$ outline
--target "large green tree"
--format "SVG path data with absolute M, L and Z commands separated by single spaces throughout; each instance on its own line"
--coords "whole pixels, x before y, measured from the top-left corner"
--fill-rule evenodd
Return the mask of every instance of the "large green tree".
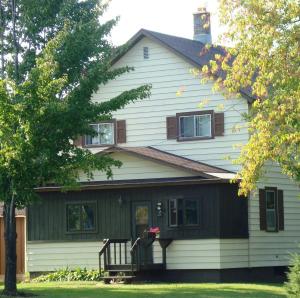
M 221 21 L 227 30 L 223 35 L 224 40 L 231 45 L 226 55 L 216 55 L 215 60 L 211 62 L 211 67 L 206 67 L 202 70 L 210 75 L 221 74 L 221 78 L 216 81 L 216 87 L 231 93 L 238 93 L 242 90 L 251 95 L 255 100 L 251 106 L 248 121 L 250 136 L 249 142 L 243 147 L 239 161 L 243 167 L 239 174 L 241 181 L 240 193 L 245 195 L 255 188 L 256 183 L 263 174 L 266 162 L 271 161 L 280 165 L 284 173 L 299 182 L 300 178 L 300 0 L 221 0 L 220 9 Z
M 73 142 L 78 136 L 95 133 L 90 128 L 89 123 L 110 118 L 112 112 L 135 100 L 149 96 L 149 86 L 143 86 L 122 93 L 118 96 L 102 103 L 96 103 L 91 100 L 91 96 L 103 84 L 131 70 L 129 67 L 111 69 L 111 61 L 115 50 L 106 38 L 117 21 L 101 22 L 101 17 L 106 7 L 98 0 L 0 0 L 0 51 L 1 55 L 0 90 L 0 200 L 4 202 L 6 257 L 5 284 L 4 294 L 17 295 L 16 282 L 16 241 L 15 208 L 24 208 L 36 198 L 35 188 L 51 182 L 66 187 L 76 187 L 79 171 L 84 171 L 89 177 L 95 169 L 104 171 L 111 175 L 111 165 L 120 166 L 119 162 L 106 155 L 93 155 L 87 150 L 75 146 Z

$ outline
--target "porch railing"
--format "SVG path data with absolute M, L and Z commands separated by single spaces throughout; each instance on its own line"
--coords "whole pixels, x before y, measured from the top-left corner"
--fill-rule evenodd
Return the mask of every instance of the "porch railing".
M 99 271 L 101 275 L 102 267 L 102 260 L 103 262 L 103 268 L 104 270 L 108 270 L 110 265 L 128 265 L 132 263 L 131 260 L 131 256 L 129 259 L 128 254 L 128 245 L 130 240 L 128 239 L 104 239 L 103 241 L 103 245 L 99 252 Z

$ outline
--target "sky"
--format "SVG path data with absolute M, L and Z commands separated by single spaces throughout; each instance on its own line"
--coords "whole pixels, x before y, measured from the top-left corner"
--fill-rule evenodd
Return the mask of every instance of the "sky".
M 129 40 L 132 36 L 142 28 L 172 35 L 189 38 L 193 38 L 193 13 L 197 11 L 197 8 L 206 2 L 207 9 L 211 14 L 212 34 L 213 42 L 216 42 L 221 31 L 218 22 L 217 9 L 218 0 L 209 0 L 205 1 L 201 0 L 111 0 L 109 7 L 104 16 L 105 21 L 116 16 L 120 16 L 120 20 L 117 26 L 111 31 L 111 39 L 114 45 L 118 45 L 122 44 Z

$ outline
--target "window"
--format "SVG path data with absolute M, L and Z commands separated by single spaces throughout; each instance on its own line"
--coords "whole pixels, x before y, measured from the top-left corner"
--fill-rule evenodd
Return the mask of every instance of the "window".
M 170 227 L 185 226 L 190 226 L 197 225 L 198 223 L 198 212 L 199 214 L 198 207 L 198 201 L 194 199 L 172 199 L 170 200 L 169 201 L 169 225 Z
M 283 190 L 278 189 L 275 187 L 266 187 L 263 189 L 259 189 L 259 212 L 260 230 L 270 232 L 278 232 L 284 230 L 284 209 Z
M 178 139 L 183 140 L 207 138 L 213 138 L 212 127 L 212 121 L 213 111 L 206 111 L 208 112 L 189 113 L 185 113 L 177 114 L 179 126 L 179 135 Z
M 67 228 L 67 232 L 94 232 L 96 229 L 96 203 L 94 202 L 90 202 L 88 203 L 70 203 L 66 205 Z
M 149 48 L 148 47 L 144 47 L 143 50 L 143 55 L 144 59 L 149 59 Z
M 266 197 L 265 195 L 266 203 L 266 227 L 267 231 L 276 231 L 277 227 L 277 215 L 276 204 L 275 199 L 276 201 L 275 191 L 271 190 L 266 190 Z
M 95 130 L 97 134 L 93 136 L 86 136 L 85 139 L 85 145 L 111 145 L 115 143 L 115 135 L 114 131 L 115 127 L 114 122 L 109 122 L 105 123 L 91 124 L 91 127 Z

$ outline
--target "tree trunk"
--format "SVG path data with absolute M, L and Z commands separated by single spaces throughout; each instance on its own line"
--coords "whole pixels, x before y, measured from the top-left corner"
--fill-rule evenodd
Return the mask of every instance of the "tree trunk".
M 5 270 L 5 281 L 4 294 L 10 296 L 17 296 L 16 275 L 16 265 L 17 261 L 16 250 L 16 226 L 15 211 L 15 207 L 14 198 L 12 198 L 11 202 L 6 202 L 4 208 L 4 217 L 5 239 L 5 263 L 6 261 Z
M 5 23 L 4 8 L 2 4 L 2 0 L 0 0 L 0 34 L 1 52 L 1 68 L 0 75 L 1 73 L 1 78 L 4 79 L 4 71 L 5 67 L 4 56 L 4 41 Z

